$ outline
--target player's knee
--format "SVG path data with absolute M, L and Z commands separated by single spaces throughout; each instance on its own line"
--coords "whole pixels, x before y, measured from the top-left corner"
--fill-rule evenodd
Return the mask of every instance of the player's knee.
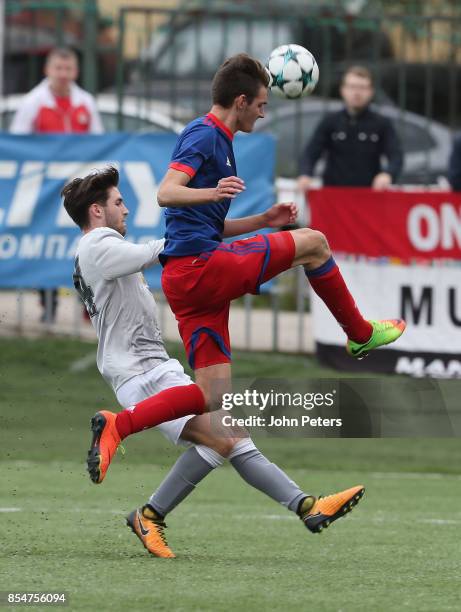
M 230 455 L 237 443 L 240 442 L 248 437 L 248 433 L 245 429 L 236 427 L 232 428 L 221 426 L 219 422 L 216 422 L 213 427 L 213 431 L 208 432 L 206 444 L 216 452 L 223 457 L 226 458 Z
M 236 440 L 232 438 L 222 438 L 218 436 L 206 435 L 208 436 L 197 436 L 194 442 L 210 448 L 223 458 L 227 458 L 230 454 L 236 443 Z
M 321 252 L 322 255 L 331 255 L 331 251 L 326 237 L 323 233 L 319 232 L 318 231 L 319 236 L 318 241 L 319 239 L 319 248 Z
M 204 412 L 207 413 L 214 412 L 221 409 L 223 403 L 222 394 L 215 393 L 211 393 L 209 389 L 205 389 L 200 387 L 202 391 L 204 398 L 205 403 Z
M 326 237 L 322 232 L 308 228 L 301 228 L 295 231 L 296 236 L 295 240 L 298 245 L 298 255 L 318 259 L 325 259 L 329 257 L 331 253 Z
M 216 370 L 211 377 L 208 372 L 203 372 L 211 368 L 203 368 L 196 370 L 195 375 L 196 383 L 203 393 L 207 412 L 213 412 L 222 408 L 224 394 L 230 391 L 230 376 L 227 371 L 231 371 L 228 363 L 211 366 Z
M 229 456 L 233 449 L 237 441 L 236 439 L 232 438 L 223 438 L 225 439 L 220 439 L 217 441 L 219 446 L 220 450 L 215 449 L 221 456 L 226 458 Z
M 311 230 L 311 234 L 309 238 L 311 251 L 313 255 L 320 258 L 327 257 L 331 254 L 327 239 L 325 235 L 321 232 L 317 230 Z

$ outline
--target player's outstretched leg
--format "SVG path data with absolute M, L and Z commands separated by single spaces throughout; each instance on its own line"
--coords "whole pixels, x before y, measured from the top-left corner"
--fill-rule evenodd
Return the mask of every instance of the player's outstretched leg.
M 362 316 L 352 296 L 332 255 L 325 236 L 321 232 L 307 228 L 303 228 L 290 232 L 295 244 L 295 255 L 292 266 L 303 265 L 306 276 L 313 290 L 326 305 L 347 336 L 348 340 L 346 347 L 349 354 L 359 359 L 364 357 L 369 351 L 390 343 L 398 339 L 405 329 L 405 322 L 401 320 L 368 321 Z
M 87 468 L 91 479 L 96 485 L 103 481 L 111 461 L 121 441 L 121 438 L 116 426 L 116 414 L 109 411 L 104 411 L 97 412 L 91 420 L 91 428 L 93 435 L 90 449 L 87 458 Z
M 394 319 L 390 320 L 373 320 L 369 321 L 373 329 L 370 339 L 364 343 L 358 343 L 348 338 L 346 346 L 347 352 L 352 356 L 358 359 L 362 359 L 372 350 L 381 346 L 392 343 L 401 336 L 405 329 L 406 323 L 401 319 Z
M 117 414 L 106 410 L 97 412 L 90 422 L 93 436 L 87 459 L 87 467 L 91 480 L 96 484 L 100 484 L 104 479 L 111 461 L 121 441 L 126 437 L 132 434 L 158 425 L 164 422 L 192 414 L 201 415 L 206 409 L 206 400 L 200 388 L 196 384 L 191 384 L 167 389 L 138 403 L 131 407 L 122 411 Z
M 166 540 L 164 533 L 166 525 L 162 518 L 158 516 L 152 507 L 148 505 L 144 506 L 131 512 L 126 518 L 126 524 L 130 527 L 134 534 L 138 536 L 145 548 L 154 556 L 164 558 L 175 558 L 175 555 L 169 547 Z
M 345 515 L 359 502 L 365 491 L 363 486 L 359 485 L 335 494 L 324 497 L 314 498 L 308 497 L 302 502 L 298 513 L 305 526 L 313 533 L 320 533 L 323 529 L 328 527 L 331 523 Z

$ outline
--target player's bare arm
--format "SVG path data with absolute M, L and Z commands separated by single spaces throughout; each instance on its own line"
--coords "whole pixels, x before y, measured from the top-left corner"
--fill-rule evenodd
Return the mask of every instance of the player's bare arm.
M 294 223 L 298 213 L 296 205 L 292 202 L 288 203 L 283 203 L 275 204 L 268 209 L 263 213 L 242 218 L 236 219 L 226 219 L 224 225 L 223 237 L 228 237 L 237 236 L 242 234 L 255 232 L 264 228 L 279 228 Z
M 160 185 L 157 198 L 159 206 L 164 207 L 181 207 L 198 205 L 203 204 L 215 203 L 225 199 L 233 199 L 240 193 L 245 190 L 245 185 L 243 180 L 235 176 L 226 177 L 219 180 L 216 187 L 208 188 L 192 188 L 187 186 L 191 179 L 187 173 L 170 168 L 166 174 Z

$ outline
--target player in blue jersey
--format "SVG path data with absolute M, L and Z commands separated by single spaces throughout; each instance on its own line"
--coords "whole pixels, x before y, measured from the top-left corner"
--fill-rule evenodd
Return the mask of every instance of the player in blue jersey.
M 159 188 L 158 197 L 159 206 L 166 207 L 166 241 L 164 250 L 160 257 L 163 265 L 162 286 L 175 316 L 191 366 L 195 371 L 196 382 L 212 397 L 217 381 L 231 381 L 231 354 L 228 327 L 230 301 L 248 293 L 258 293 L 260 285 L 285 270 L 301 264 L 313 289 L 325 303 L 347 335 L 347 351 L 359 359 L 370 350 L 395 340 L 404 332 L 405 324 L 402 320 L 367 321 L 361 315 L 330 252 L 325 236 L 317 231 L 307 228 L 254 236 L 248 239 L 224 243 L 223 238 L 256 232 L 264 227 L 277 228 L 292 222 L 295 215 L 294 204 L 277 204 L 261 214 L 241 219 L 225 219 L 232 201 L 245 189 L 244 183 L 238 176 L 232 145 L 234 134 L 239 131 L 251 132 L 257 119 L 263 117 L 267 99 L 268 74 L 262 64 L 243 53 L 229 59 L 218 69 L 212 84 L 213 106 L 208 114 L 191 122 L 179 137 L 169 168 Z M 301 515 L 310 520 L 313 512 L 320 512 L 321 528 L 340 516 L 351 500 L 363 492 L 363 487 L 353 487 L 348 495 L 338 494 L 329 498 L 328 508 L 319 509 L 320 499 L 311 507 L 302 509 Z

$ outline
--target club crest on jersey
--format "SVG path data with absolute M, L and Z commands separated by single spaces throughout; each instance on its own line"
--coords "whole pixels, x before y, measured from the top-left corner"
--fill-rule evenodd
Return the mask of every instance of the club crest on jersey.
M 86 125 L 88 122 L 88 118 L 87 114 L 83 111 L 80 111 L 77 116 L 77 120 L 80 125 Z

